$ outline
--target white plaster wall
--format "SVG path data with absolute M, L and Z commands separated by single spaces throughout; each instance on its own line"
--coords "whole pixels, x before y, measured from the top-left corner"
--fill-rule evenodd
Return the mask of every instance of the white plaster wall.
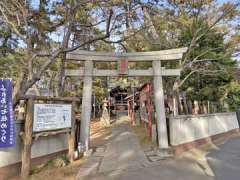
M 39 157 L 53 153 L 68 149 L 68 146 L 67 135 L 63 134 L 59 135 L 46 137 L 41 137 L 36 141 L 34 141 L 32 148 L 32 158 Z M 0 167 L 6 166 L 9 165 L 14 164 L 21 161 L 21 156 L 22 142 L 19 135 L 20 132 L 23 127 L 23 123 L 19 122 L 16 121 L 16 132 L 17 134 L 16 139 L 17 137 L 16 143 L 16 147 L 12 148 L 2 149 L 0 147 Z
M 195 115 L 182 115 L 172 118 L 171 117 L 169 121 L 170 127 L 170 134 L 171 144 L 174 145 L 178 145 L 189 142 L 199 139 L 205 138 L 210 136 L 222 133 L 227 132 L 231 130 L 239 128 L 237 117 L 235 112 L 230 112 L 232 113 L 217 113 L 213 114 Z

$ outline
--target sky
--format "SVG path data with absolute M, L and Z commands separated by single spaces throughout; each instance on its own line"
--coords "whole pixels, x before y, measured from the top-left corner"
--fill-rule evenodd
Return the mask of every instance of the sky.
M 240 1 L 238 0 L 218 0 L 219 3 L 230 2 L 235 2 L 236 3 Z
M 240 0 L 217 0 L 218 3 L 222 4 L 223 3 L 230 2 L 234 2 L 235 3 L 240 2 Z M 37 8 L 39 4 L 39 0 L 32 0 L 31 2 L 33 3 L 31 3 L 33 7 Z M 60 1 L 58 0 L 51 0 L 54 1 Z

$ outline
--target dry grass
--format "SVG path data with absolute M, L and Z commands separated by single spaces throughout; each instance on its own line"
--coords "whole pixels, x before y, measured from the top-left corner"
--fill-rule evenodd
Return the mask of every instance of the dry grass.
M 36 174 L 34 174 L 28 179 L 31 180 L 49 180 L 47 179 L 62 180 L 66 179 L 69 180 L 75 180 L 77 174 L 79 169 L 79 166 L 84 163 L 85 160 L 83 159 L 82 159 L 75 161 L 75 162 L 64 167 L 55 167 L 49 166 L 49 167 L 44 169 L 40 172 Z

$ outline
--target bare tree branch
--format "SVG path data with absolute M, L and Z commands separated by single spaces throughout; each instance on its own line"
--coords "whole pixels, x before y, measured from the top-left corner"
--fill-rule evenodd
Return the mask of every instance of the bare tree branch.
M 201 39 L 204 36 L 217 24 L 225 17 L 229 14 L 235 9 L 239 6 L 240 3 L 237 3 L 229 9 L 224 12 L 217 18 L 216 19 L 203 33 L 199 34 L 201 32 L 202 28 L 197 29 L 188 48 L 188 50 L 185 54 L 185 56 L 183 60 L 183 63 L 181 64 L 184 64 L 189 56 L 191 52 L 193 47 L 196 45 L 197 41 Z
M 70 52 L 75 50 L 86 45 L 86 44 L 90 44 L 97 41 L 105 39 L 109 37 L 110 37 L 110 27 L 113 14 L 113 12 L 111 9 L 110 12 L 106 25 L 106 31 L 105 35 L 104 35 L 97 37 L 94 38 L 87 41 L 83 43 L 70 48 L 63 49 L 62 52 Z
M 5 21 L 17 35 L 24 41 L 25 41 L 25 38 L 23 34 L 21 34 L 14 23 L 8 19 L 7 14 L 6 14 L 4 9 L 1 5 L 3 4 L 1 2 L 0 7 L 0 11 L 2 15 L 2 16 L 5 20 Z

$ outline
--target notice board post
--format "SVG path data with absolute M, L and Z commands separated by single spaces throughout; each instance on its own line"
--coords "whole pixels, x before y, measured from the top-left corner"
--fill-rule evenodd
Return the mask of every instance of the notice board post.
M 75 142 L 76 141 L 75 136 L 76 125 L 75 118 L 75 113 L 74 111 L 76 110 L 74 110 L 76 106 L 76 102 L 74 101 L 72 101 L 72 118 L 71 116 L 72 125 L 70 134 L 68 134 L 69 149 L 68 156 L 68 157 L 70 161 L 71 162 L 75 161 L 74 160 Z
M 68 148 L 69 146 L 68 157 L 71 163 L 74 161 L 75 141 L 75 110 L 76 98 L 55 98 L 51 97 L 31 96 L 24 96 L 20 99 L 27 100 L 27 108 L 25 121 L 24 128 L 24 132 L 21 132 L 20 135 L 23 141 L 22 158 L 21 176 L 23 180 L 29 176 L 31 168 L 31 148 L 33 143 L 41 136 L 48 136 L 66 133 L 68 136 Z M 34 103 L 39 100 L 42 103 Z M 63 102 L 63 104 L 59 104 L 59 102 Z M 61 121 L 60 123 L 57 121 Z M 54 122 L 56 125 L 55 127 Z

